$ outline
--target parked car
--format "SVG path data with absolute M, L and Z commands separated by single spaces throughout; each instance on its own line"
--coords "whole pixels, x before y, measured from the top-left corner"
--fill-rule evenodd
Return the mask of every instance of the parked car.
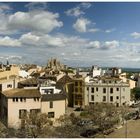
M 93 125 L 95 123 L 91 120 L 81 120 L 77 122 L 77 125 L 82 126 L 89 125 Z
M 81 133 L 80 136 L 87 138 L 91 137 L 95 137 L 95 135 L 99 132 L 98 128 L 94 129 L 88 129 Z
M 115 129 L 111 128 L 106 130 L 102 133 L 105 135 L 108 135 L 113 132 L 115 131 L 113 130 Z

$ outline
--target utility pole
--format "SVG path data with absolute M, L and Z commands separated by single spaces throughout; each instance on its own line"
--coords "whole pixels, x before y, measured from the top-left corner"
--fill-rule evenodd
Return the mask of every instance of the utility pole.
M 126 119 L 124 115 L 125 122 L 125 138 L 127 138 L 127 116 Z M 125 108 L 124 112 L 125 112 L 124 114 L 125 116 L 127 112 L 126 109 L 127 111 L 126 103 L 125 101 L 125 103 L 124 110 Z
M 127 138 L 127 120 L 126 118 L 125 127 L 125 138 Z

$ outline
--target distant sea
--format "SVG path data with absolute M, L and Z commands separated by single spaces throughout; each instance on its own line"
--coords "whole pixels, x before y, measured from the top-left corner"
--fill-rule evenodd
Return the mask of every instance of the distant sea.
M 135 72 L 136 73 L 140 72 L 140 68 L 122 68 L 122 71 L 127 72 Z
M 139 72 L 140 74 L 140 68 L 121 68 L 122 70 L 122 72 L 131 72 L 138 73 Z M 88 71 L 92 68 L 90 67 L 79 67 L 81 70 Z M 111 67 L 100 67 L 105 70 Z

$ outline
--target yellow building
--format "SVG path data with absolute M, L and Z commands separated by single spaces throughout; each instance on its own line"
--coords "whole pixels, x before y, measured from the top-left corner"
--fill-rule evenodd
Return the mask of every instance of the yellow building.
M 15 78 L 16 76 L 20 76 L 19 75 L 20 68 L 19 67 L 15 65 L 11 65 L 11 67 L 10 65 L 6 71 L 6 69 L 2 71 L 0 71 L 0 80 L 3 80 Z
M 75 75 L 73 78 L 73 107 L 80 107 L 84 106 L 84 77 L 83 79 L 82 75 Z

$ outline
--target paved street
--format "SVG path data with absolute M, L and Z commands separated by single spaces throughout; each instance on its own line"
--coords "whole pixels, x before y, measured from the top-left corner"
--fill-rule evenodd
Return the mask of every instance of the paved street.
M 127 138 L 140 138 L 140 120 L 132 120 L 128 122 L 127 125 Z M 126 133 L 125 129 L 126 127 L 125 124 L 122 128 L 118 129 L 114 132 L 107 136 L 107 138 L 125 138 L 125 131 Z

